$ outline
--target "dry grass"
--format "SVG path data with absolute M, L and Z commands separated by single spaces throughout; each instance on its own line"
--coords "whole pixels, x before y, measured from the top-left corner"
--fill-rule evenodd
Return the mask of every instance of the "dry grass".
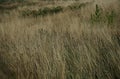
M 0 78 L 3 79 L 120 79 L 120 61 L 119 63 L 120 57 L 120 37 L 119 24 L 118 22 L 112 23 L 114 24 L 109 25 L 106 23 L 98 23 L 92 24 L 89 22 L 90 16 L 94 11 L 94 6 L 92 3 L 91 6 L 85 7 L 80 10 L 72 11 L 67 10 L 69 11 L 62 12 L 58 14 L 53 15 L 44 17 L 30 18 L 32 17 L 24 18 L 19 17 L 16 15 L 12 14 L 1 16 L 5 19 L 1 19 L 0 26 Z M 118 18 L 116 21 L 120 20 Z M 106 11 L 106 7 L 105 10 L 103 11 Z

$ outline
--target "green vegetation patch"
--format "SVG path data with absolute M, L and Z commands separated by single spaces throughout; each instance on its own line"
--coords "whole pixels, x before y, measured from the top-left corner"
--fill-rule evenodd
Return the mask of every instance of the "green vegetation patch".
M 0 3 L 12 2 L 23 2 L 27 0 L 0 0 Z
M 38 10 L 31 10 L 29 9 L 22 11 L 22 16 L 26 17 L 27 16 L 35 16 L 35 17 L 39 16 L 43 16 L 51 14 L 55 14 L 63 11 L 63 8 L 60 6 L 55 7 L 50 8 L 46 7 Z
M 96 4 L 96 8 L 94 13 L 92 15 L 91 13 L 91 18 L 90 18 L 92 23 L 99 23 L 104 22 L 109 24 L 113 24 L 116 19 L 116 15 L 117 15 L 115 11 L 114 10 L 106 11 L 108 12 L 104 11 L 103 10 L 100 6 Z
M 40 16 L 44 16 L 49 14 L 52 15 L 50 14 L 55 14 L 61 12 L 66 8 L 71 9 L 69 10 L 73 10 L 82 9 L 80 8 L 84 7 L 90 3 L 81 3 L 79 4 L 74 4 L 70 5 L 67 7 L 58 6 L 49 8 L 50 7 L 45 7 L 38 10 L 29 10 L 31 9 L 23 10 L 22 12 L 22 16 L 26 17 L 27 16 L 36 16 L 34 17 Z

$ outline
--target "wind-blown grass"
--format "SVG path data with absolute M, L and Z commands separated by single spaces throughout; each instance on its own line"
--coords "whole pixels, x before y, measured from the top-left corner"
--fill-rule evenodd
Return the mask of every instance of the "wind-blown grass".
M 120 38 L 119 23 L 117 22 L 119 18 L 119 16 L 117 16 L 117 18 L 113 24 L 101 23 L 102 22 L 96 23 L 90 23 L 89 21 L 91 17 L 91 12 L 89 12 L 85 14 L 86 11 L 89 11 L 89 8 L 93 11 L 91 7 L 87 8 L 83 8 L 82 10 L 74 12 L 68 11 L 53 15 L 49 15 L 45 17 L 32 18 L 32 17 L 25 18 L 17 17 L 10 17 L 5 20 L 2 19 L 1 23 L 0 21 L 0 78 L 3 79 L 119 79 L 120 77 Z

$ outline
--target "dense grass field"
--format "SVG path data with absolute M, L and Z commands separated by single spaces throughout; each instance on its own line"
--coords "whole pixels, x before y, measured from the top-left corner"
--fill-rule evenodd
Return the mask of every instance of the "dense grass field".
M 68 1 L 70 0 L 64 1 L 60 0 L 48 1 L 39 1 L 35 0 L 34 2 L 32 1 L 19 2 L 13 1 L 15 2 L 4 2 L 0 3 L 0 79 L 120 79 L 120 22 L 120 1 L 118 0 L 74 0 Z

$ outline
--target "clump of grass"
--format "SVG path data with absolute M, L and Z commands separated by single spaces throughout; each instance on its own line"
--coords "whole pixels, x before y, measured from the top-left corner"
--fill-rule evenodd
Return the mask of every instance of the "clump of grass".
M 89 3 L 83 3 L 77 4 L 78 3 L 71 5 L 67 6 L 72 10 L 74 10 L 81 9 L 83 7 L 87 6 Z
M 104 22 L 108 24 L 113 24 L 116 18 L 116 14 L 117 15 L 114 10 L 107 11 L 107 12 L 102 10 L 102 8 L 96 4 L 96 8 L 94 14 L 91 14 L 91 18 L 89 19 L 93 22 L 91 23 L 101 23 L 102 22 L 103 23 Z
M 92 22 L 100 22 L 102 20 L 102 16 L 103 12 L 102 14 L 102 8 L 100 8 L 96 3 L 96 7 L 95 12 L 94 14 L 91 14 L 91 18 Z
M 22 16 L 26 17 L 25 16 L 36 16 L 37 17 L 37 16 L 46 16 L 46 15 L 49 15 L 49 14 L 52 15 L 53 14 L 59 13 L 62 12 L 65 9 L 66 10 L 66 8 L 68 9 L 69 8 L 70 10 L 78 10 L 81 9 L 81 8 L 86 6 L 92 3 L 91 2 L 87 2 L 87 3 L 73 4 L 73 5 L 70 5 L 66 7 L 62 7 L 62 6 L 56 6 L 56 7 L 44 7 L 44 8 L 40 9 L 37 11 L 37 10 L 30 10 L 29 8 L 28 10 L 24 10 L 22 11 Z M 67 7 L 68 7 L 68 8 Z
M 114 10 L 110 11 L 112 12 L 107 12 L 106 15 L 107 20 L 108 24 L 113 24 L 114 21 L 116 17 L 116 14 Z
M 28 16 L 36 16 L 34 17 L 41 16 L 50 15 L 58 13 L 63 11 L 63 8 L 61 6 L 57 6 L 57 7 L 48 8 L 48 7 L 43 8 L 38 10 L 39 11 L 35 10 L 28 10 L 30 9 L 22 11 L 22 16 L 25 16 L 23 17 Z
M 30 16 L 31 12 L 28 8 L 27 10 L 22 11 L 22 16 L 26 17 L 24 16 Z

